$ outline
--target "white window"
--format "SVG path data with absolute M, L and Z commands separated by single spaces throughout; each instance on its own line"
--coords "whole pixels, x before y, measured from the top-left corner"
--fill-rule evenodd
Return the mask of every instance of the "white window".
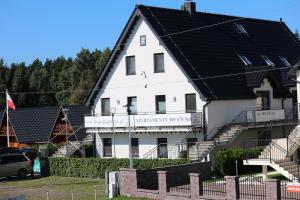
M 133 114 L 137 114 L 137 97 L 135 96 L 133 97 L 127 97 L 127 104 L 128 104 L 132 105 L 130 107 L 130 113 Z
M 165 95 L 158 95 L 155 97 L 156 105 L 156 113 L 159 114 L 165 114 L 166 112 L 166 99 Z
M 244 35 L 248 34 L 244 27 L 240 24 L 238 23 L 234 23 L 235 28 L 237 32 L 241 34 L 246 34 Z
M 243 55 L 238 54 L 238 56 L 245 65 L 248 66 L 252 65 L 251 61 L 245 56 Z
M 154 54 L 154 72 L 157 73 L 163 73 L 164 71 L 164 54 L 162 53 L 158 53 Z
M 105 116 L 110 115 L 110 98 L 102 98 L 101 101 L 101 105 L 102 115 Z
M 146 35 L 141 35 L 140 38 L 140 46 L 146 46 Z
M 281 56 L 279 56 L 279 58 L 286 67 L 290 67 L 291 66 L 289 62 L 285 57 Z
M 126 75 L 134 75 L 136 74 L 135 65 L 135 56 L 126 56 Z
M 260 56 L 263 58 L 267 65 L 271 66 L 275 66 L 275 65 L 267 56 L 263 55 Z

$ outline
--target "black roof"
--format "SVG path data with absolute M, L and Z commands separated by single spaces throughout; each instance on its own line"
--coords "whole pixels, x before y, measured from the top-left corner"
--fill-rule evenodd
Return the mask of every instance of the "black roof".
M 15 132 L 19 143 L 33 143 L 46 142 L 48 141 L 60 112 L 61 112 L 62 108 L 63 107 L 57 106 L 53 107 L 46 107 L 24 108 L 17 108 L 15 111 L 11 110 L 9 112 L 9 118 L 11 125 Z M 84 115 L 90 113 L 90 109 L 85 106 L 64 106 L 63 108 L 69 109 L 68 114 L 68 118 L 74 130 L 78 129 L 84 122 Z M 80 138 L 84 136 L 86 130 L 82 129 L 80 131 Z M 3 118 L 3 113 L 5 112 L 0 112 L 2 120 Z
M 288 86 L 293 86 L 296 84 L 288 79 L 286 75 L 287 69 L 277 69 L 285 67 L 278 56 L 283 56 L 293 65 L 300 56 L 300 43 L 286 25 L 281 21 L 273 21 L 215 14 L 198 12 L 191 16 L 187 11 L 138 5 L 131 16 L 112 53 L 105 68 L 86 102 L 89 105 L 93 104 L 97 89 L 101 88 L 102 84 L 110 70 L 113 62 L 124 48 L 121 44 L 125 43 L 130 33 L 130 29 L 134 27 L 136 21 L 141 17 L 149 24 L 165 46 L 181 66 L 195 85 L 208 100 L 229 99 L 237 99 L 256 98 L 252 88 L 259 86 L 264 78 L 271 79 L 271 83 L 274 88 L 274 93 L 275 97 L 285 97 L 289 96 Z M 246 67 L 239 58 L 238 54 L 247 56 L 252 63 L 254 68 Z M 276 67 L 267 66 L 261 56 L 266 54 L 274 63 Z M 246 34 L 237 33 L 234 23 L 240 23 L 248 33 Z M 245 72 L 253 71 L 256 68 L 268 69 L 264 72 L 250 73 L 245 74 Z M 219 76 L 226 74 L 236 74 L 240 72 L 240 75 L 211 78 L 205 78 Z M 222 24 L 217 26 L 210 26 L 211 24 Z M 193 31 L 183 31 L 194 29 Z M 201 29 L 198 27 L 207 27 Z M 223 23 L 229 21 L 229 23 Z

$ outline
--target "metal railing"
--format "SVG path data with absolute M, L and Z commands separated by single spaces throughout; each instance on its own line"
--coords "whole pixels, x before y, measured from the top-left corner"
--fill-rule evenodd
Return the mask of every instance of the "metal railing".
M 258 177 L 253 175 L 250 175 L 239 181 L 240 198 L 243 199 L 266 200 L 266 183 L 263 179 L 262 177 Z
M 226 196 L 226 182 L 224 178 L 214 178 L 209 180 L 203 181 L 203 195 L 208 196 Z
M 186 193 L 189 194 L 191 190 L 190 185 L 191 184 L 183 184 L 185 185 L 173 186 L 172 186 L 168 188 L 168 192 L 182 193 Z
M 281 180 L 280 183 L 281 196 L 281 200 L 293 200 L 300 199 L 300 193 L 298 192 L 289 192 L 287 187 L 288 187 L 289 184 L 292 184 L 292 182 L 296 182 L 298 180 L 287 181 L 289 180 Z

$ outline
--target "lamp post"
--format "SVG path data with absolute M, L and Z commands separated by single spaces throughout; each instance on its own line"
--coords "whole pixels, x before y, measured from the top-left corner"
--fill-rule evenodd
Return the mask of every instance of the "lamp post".
M 116 110 L 116 108 L 112 108 L 111 110 L 112 118 L 112 125 L 113 139 L 113 143 L 114 155 L 114 159 L 116 157 L 115 144 L 115 138 L 114 123 L 114 117 Z
M 131 100 L 129 97 L 128 100 L 127 104 L 128 105 L 122 106 L 127 108 L 128 122 L 128 130 L 129 134 L 128 132 L 129 148 L 129 156 L 130 168 L 133 168 L 132 150 L 131 137 L 131 130 L 130 119 L 131 111 L 130 107 L 132 106 L 131 104 Z

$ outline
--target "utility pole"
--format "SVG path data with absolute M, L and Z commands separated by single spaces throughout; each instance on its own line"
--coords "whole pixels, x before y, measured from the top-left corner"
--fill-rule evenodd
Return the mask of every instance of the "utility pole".
M 112 125 L 113 139 L 113 143 L 114 155 L 113 153 L 114 156 L 112 157 L 116 158 L 115 143 L 115 138 L 114 123 L 114 117 L 116 110 L 116 108 L 112 108 L 111 112 L 112 116 Z
M 128 130 L 129 134 L 128 132 L 129 148 L 129 157 L 130 167 L 132 170 L 133 166 L 132 151 L 131 136 L 131 127 L 130 122 L 131 108 L 132 104 L 131 106 L 131 100 L 129 97 L 128 100 L 127 105 L 123 106 L 127 108 L 128 122 Z

